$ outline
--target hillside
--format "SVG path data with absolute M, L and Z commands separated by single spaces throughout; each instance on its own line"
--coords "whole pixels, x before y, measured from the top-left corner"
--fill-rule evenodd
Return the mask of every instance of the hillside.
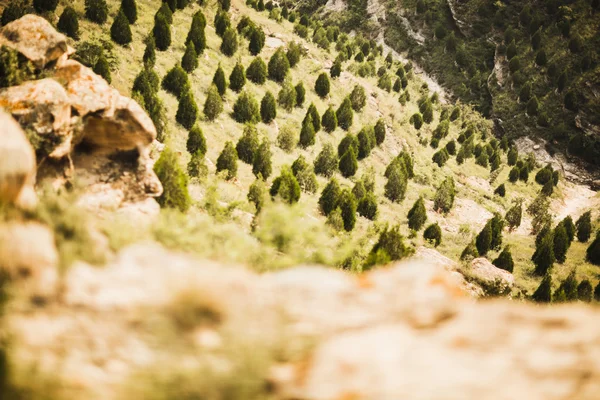
M 368 310 L 382 308 L 390 297 L 404 291 L 412 293 L 374 319 L 375 340 L 387 322 L 409 322 L 408 337 L 416 339 L 422 326 L 440 327 L 448 315 L 466 332 L 488 309 L 463 297 L 508 297 L 523 303 L 600 302 L 600 193 L 564 178 L 567 173 L 552 162 L 552 148 L 525 153 L 514 139 L 525 131 L 527 140 L 538 136 L 522 104 L 514 100 L 517 86 L 507 80 L 486 98 L 490 48 L 479 30 L 489 26 L 484 13 L 468 27 L 452 22 L 470 9 L 468 4 L 448 16 L 428 2 L 427 23 L 416 33 L 431 38 L 426 29 L 442 24 L 447 31 L 455 29 L 477 63 L 478 90 L 457 91 L 465 75 L 436 40 L 430 52 L 397 27 L 391 4 L 369 4 L 371 14 L 386 10 L 385 19 L 353 20 L 367 3 L 339 5 L 339 26 L 306 16 L 323 4 L 307 2 L 278 6 L 268 3 L 123 0 L 38 1 L 33 2 L 0 2 L 4 27 L 0 33 L 0 117 L 7 128 L 0 148 L 0 276 L 6 276 L 7 323 L 18 335 L 13 357 L 35 363 L 37 351 L 48 352 L 45 368 L 70 359 L 62 376 L 72 374 L 65 399 L 90 392 L 97 398 L 149 397 L 147 382 L 157 380 L 156 399 L 178 391 L 170 373 L 159 379 L 160 357 L 179 367 L 186 346 L 215 347 L 235 354 L 237 347 L 252 353 L 235 332 L 266 326 L 256 337 L 260 353 L 238 360 L 249 385 L 213 387 L 216 378 L 201 384 L 202 390 L 232 391 L 231 398 L 378 398 L 358 383 L 358 397 L 343 394 L 356 388 L 342 384 L 324 393 L 319 375 L 331 373 L 317 358 L 342 356 L 335 343 L 346 329 L 369 327 Z M 559 96 L 538 79 L 539 70 L 524 62 L 535 95 L 553 126 L 571 129 L 577 115 L 557 104 Z M 358 320 L 327 321 L 344 295 L 361 306 Z M 277 363 L 294 363 L 293 380 L 285 368 L 271 381 L 282 385 L 275 395 L 255 385 L 265 384 L 266 366 Z M 517 313 L 527 318 L 538 312 L 569 319 L 580 331 L 583 317 L 520 303 Z M 596 102 L 584 92 L 578 119 L 595 125 Z M 419 302 L 419 289 L 432 309 L 416 316 L 407 311 Z M 574 78 L 572 91 L 593 80 L 595 67 Z M 47 319 L 56 331 L 38 342 L 32 338 Z M 382 24 L 386 29 L 382 39 L 400 55 L 367 36 Z M 93 354 L 111 343 L 120 344 L 96 366 Z M 574 24 L 574 31 L 594 30 L 593 15 Z M 457 300 L 456 310 L 437 309 L 439 297 Z M 309 355 L 316 357 L 306 381 L 298 377 Z M 144 386 L 126 381 L 119 371 L 139 373 Z M 509 326 L 510 317 L 499 304 L 488 308 Z M 522 36 L 515 44 L 524 60 L 531 55 Z M 190 358 L 190 365 L 212 370 L 211 360 Z M 312 293 L 326 302 L 320 315 L 318 300 L 301 312 Z M 85 339 L 97 329 L 103 345 L 88 345 Z M 365 23 L 364 33 L 343 33 L 350 24 Z M 544 330 L 544 315 L 530 327 L 535 335 Z M 78 337 L 74 350 L 63 349 L 65 337 Z M 266 65 L 262 83 L 256 72 L 259 58 Z M 412 24 L 422 24 L 419 13 L 403 16 Z M 398 396 L 398 387 L 382 388 L 384 396 Z M 582 314 L 597 319 L 597 311 L 580 306 Z M 506 339 L 515 355 L 523 343 Z M 548 33 L 547 46 L 559 49 L 554 37 Z M 497 59 L 496 81 L 506 70 Z M 549 341 L 540 343 L 540 352 L 557 345 Z M 281 343 L 289 335 L 300 348 Z M 331 339 L 333 347 L 311 352 Z M 90 21 L 105 10 L 104 23 Z M 594 160 L 594 143 L 584 151 Z M 287 291 L 299 297 L 285 303 Z M 190 389 L 187 399 L 203 395 Z M 227 266 L 243 265 L 253 272 Z M 247 304 L 247 316 L 237 310 Z M 595 49 L 590 38 L 585 49 Z M 122 356 L 132 351 L 134 361 Z

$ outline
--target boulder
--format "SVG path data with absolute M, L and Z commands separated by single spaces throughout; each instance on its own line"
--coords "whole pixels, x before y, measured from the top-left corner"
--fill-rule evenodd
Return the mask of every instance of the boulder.
M 476 258 L 471 263 L 469 270 L 464 273 L 482 287 L 487 295 L 509 295 L 514 285 L 514 276 L 509 272 L 498 268 L 485 258 Z
M 58 32 L 48 21 L 41 17 L 32 14 L 28 14 L 6 25 L 0 32 L 0 44 L 16 50 L 22 54 L 34 64 L 36 68 L 41 69 L 45 68 L 48 64 L 59 59 L 64 54 L 70 51 L 66 36 Z
M 9 115 L 0 109 L 0 149 L 0 202 L 12 203 L 26 208 L 34 206 L 36 202 L 35 192 L 33 186 L 35 180 L 36 166 L 35 153 L 25 134 L 17 122 Z

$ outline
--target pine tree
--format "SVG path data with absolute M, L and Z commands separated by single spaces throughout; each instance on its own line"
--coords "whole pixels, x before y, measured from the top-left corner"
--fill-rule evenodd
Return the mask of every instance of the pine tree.
M 300 137 L 298 145 L 303 148 L 309 147 L 315 144 L 315 134 L 314 127 L 312 122 L 312 118 L 309 113 L 303 122 L 302 127 L 300 134 Z
M 330 143 L 326 143 L 314 162 L 314 169 L 315 173 L 329 178 L 333 175 L 338 168 L 338 157 L 333 147 Z
M 223 68 L 222 69 L 221 64 L 219 64 L 217 69 L 214 74 L 212 82 L 217 88 L 220 96 L 223 97 L 225 94 L 228 85 Z
M 304 103 L 305 99 L 305 89 L 302 81 L 295 86 L 296 94 L 296 106 L 298 107 L 302 107 Z
M 338 203 L 338 206 L 341 210 L 344 228 L 348 232 L 353 230 L 356 222 L 356 214 L 357 206 L 355 198 L 352 194 L 348 189 L 345 189 L 340 192 Z
M 423 124 L 423 116 L 419 113 L 415 113 L 415 114 L 411 116 L 410 121 L 413 125 L 416 130 L 420 130 Z
M 407 216 L 408 218 L 408 225 L 411 230 L 419 231 L 425 223 L 427 219 L 426 209 L 425 207 L 424 200 L 421 196 L 415 202 L 413 206 L 409 211 Z
M 190 159 L 187 166 L 187 170 L 189 177 L 194 178 L 203 178 L 207 176 L 208 170 L 204 161 L 204 155 L 197 153 L 191 154 Z
M 223 37 L 226 31 L 231 27 L 231 23 L 229 13 L 220 9 L 215 15 L 214 26 L 216 33 L 219 37 Z
M 61 15 L 57 25 L 58 30 L 63 33 L 75 40 L 79 40 L 79 27 L 78 16 L 75 10 L 71 6 L 67 6 Z
M 39 13 L 54 12 L 56 9 L 58 4 L 58 0 L 33 0 L 33 6 L 36 12 Z
M 465 248 L 461 254 L 460 259 L 462 261 L 469 261 L 480 256 L 479 255 L 475 242 L 476 241 L 471 241 Z
M 447 213 L 451 210 L 454 203 L 455 191 L 455 186 L 454 181 L 452 177 L 447 177 L 442 183 L 436 192 L 434 199 L 434 210 L 438 212 Z
M 553 240 L 552 234 L 547 234 L 538 242 L 540 243 L 536 246 L 536 250 L 532 258 L 535 265 L 535 273 L 538 275 L 542 275 L 546 274 L 548 270 L 552 267 L 555 261 Z
M 426 229 L 423 234 L 423 238 L 434 245 L 434 247 L 438 247 L 441 243 L 442 239 L 442 232 L 440 227 L 438 223 L 434 223 L 434 224 L 429 225 Z
M 330 75 L 332 79 L 338 78 L 341 74 L 342 69 L 342 65 L 340 61 L 338 60 L 336 60 L 333 64 L 330 70 Z
M 377 199 L 374 193 L 370 192 L 367 192 L 364 197 L 362 197 L 358 203 L 357 208 L 358 214 L 372 221 L 376 219 L 378 211 Z
M 592 301 L 593 292 L 593 288 L 589 280 L 587 279 L 583 279 L 585 280 L 582 280 L 577 288 L 578 299 L 585 302 L 589 302 L 588 303 Z
M 285 203 L 292 204 L 298 202 L 301 192 L 299 184 L 291 170 L 288 166 L 283 166 L 280 176 L 275 179 L 270 189 L 270 193 L 272 197 L 279 196 Z
M 347 178 L 355 175 L 358 168 L 358 165 L 356 153 L 353 147 L 350 147 L 341 157 L 339 161 L 339 169 L 343 176 Z
M 223 110 L 223 105 L 221 96 L 220 96 L 216 85 L 212 84 L 211 85 L 208 91 L 206 100 L 204 105 L 203 112 L 206 118 L 210 121 L 215 120 L 220 114 Z
M 279 129 L 279 133 L 277 137 L 277 143 L 280 148 L 287 153 L 291 153 L 296 147 L 298 143 L 298 135 L 296 134 L 296 130 L 289 125 L 285 125 Z
M 244 68 L 240 61 L 238 61 L 235 66 L 229 78 L 229 85 L 230 89 L 236 92 L 240 92 L 243 88 L 246 82 L 246 77 Z
M 330 84 L 329 79 L 326 73 L 321 73 L 317 79 L 315 85 L 315 91 L 319 97 L 323 98 L 327 97 L 330 91 Z
M 320 197 L 318 202 L 321 211 L 326 217 L 333 211 L 337 208 L 339 202 L 341 190 L 339 185 L 336 179 L 332 178 L 323 190 Z
M 326 132 L 330 133 L 334 131 L 337 127 L 337 117 L 335 112 L 333 108 L 330 106 L 323 115 L 322 119 L 321 124 Z
M 507 271 L 512 273 L 514 268 L 514 263 L 511 252 L 509 246 L 505 246 L 505 247 L 498 257 L 492 262 L 496 267 Z
M 267 66 L 261 58 L 256 56 L 249 66 L 246 71 L 246 77 L 251 81 L 256 84 L 261 85 L 265 83 L 267 75 Z
M 346 97 L 336 112 L 336 116 L 338 121 L 338 125 L 343 129 L 347 131 L 349 130 L 353 123 L 353 111 L 351 102 L 349 97 Z
M 132 41 L 132 35 L 128 20 L 122 10 L 120 10 L 115 19 L 112 26 L 110 31 L 112 40 L 117 43 L 124 46 L 128 44 Z
M 231 0 L 218 0 L 218 3 L 221 9 L 225 11 L 229 11 L 231 3 Z
M 180 124 L 187 129 L 191 129 L 196 122 L 198 115 L 199 111 L 193 95 L 189 90 L 180 97 L 179 104 L 176 115 L 176 121 Z
M 258 132 L 254 125 L 246 125 L 244 128 L 243 134 L 238 141 L 236 147 L 236 151 L 239 159 L 247 164 L 252 164 L 259 147 L 259 141 Z
M 495 213 L 491 221 L 492 239 L 490 245 L 490 249 L 497 250 L 501 247 L 503 240 L 502 232 L 504 227 L 504 221 L 499 213 Z
M 169 25 L 171 25 L 173 21 L 173 13 L 171 9 L 167 3 L 163 2 L 161 6 L 158 10 L 155 15 L 155 24 L 159 14 L 163 16 L 168 24 Z
M 313 102 L 309 106 L 306 114 L 304 120 L 308 119 L 309 114 L 310 115 L 313 126 L 315 133 L 319 132 L 321 128 L 321 118 L 316 107 Z
M 268 64 L 268 74 L 269 78 L 279 83 L 284 82 L 290 68 L 289 62 L 283 48 L 279 47 L 276 51 L 272 56 Z
M 569 247 L 573 240 L 574 240 L 576 227 L 571 217 L 572 216 L 567 216 L 560 222 L 564 227 L 567 234 Z
M 374 132 L 376 141 L 376 144 L 379 146 L 384 142 L 386 134 L 386 128 L 385 123 L 383 119 L 379 119 L 376 124 L 374 128 Z
M 359 112 L 363 109 L 366 104 L 366 93 L 363 87 L 359 85 L 355 85 L 350 95 L 351 106 L 354 111 Z
M 505 197 L 506 193 L 506 191 L 505 184 L 503 183 L 497 187 L 494 191 L 494 194 L 496 194 L 500 196 L 501 197 Z
M 586 251 L 586 260 L 592 264 L 600 266 L 600 230 L 596 233 L 596 237 L 595 239 L 590 245 Z
M 485 256 L 491 248 L 492 238 L 492 227 L 491 220 L 489 220 L 484 227 L 480 232 L 476 238 L 476 245 L 479 256 Z
M 122 9 L 130 24 L 134 24 L 137 20 L 137 8 L 136 1 L 134 0 L 122 0 L 121 3 L 121 9 Z
M 587 211 L 579 217 L 576 223 L 577 233 L 577 237 L 580 242 L 585 243 L 590 239 L 592 231 L 591 218 L 591 212 Z
M 154 36 L 150 35 L 145 39 L 146 46 L 143 57 L 144 66 L 147 68 L 154 68 L 156 61 L 156 46 Z
M 266 124 L 270 123 L 276 118 L 277 114 L 276 101 L 274 97 L 270 91 L 268 90 L 261 101 L 260 112 L 262 121 Z
M 102 77 L 106 82 L 110 84 L 112 79 L 111 78 L 111 74 L 109 65 L 107 60 L 103 53 L 101 54 L 93 68 L 93 72 Z
M 552 297 L 551 293 L 552 289 L 552 281 L 550 273 L 546 273 L 539 286 L 533 294 L 532 297 L 533 300 L 539 303 L 549 303 L 552 301 Z
M 202 131 L 199 125 L 194 125 L 188 134 L 188 138 L 186 144 L 186 148 L 189 154 L 193 155 L 195 154 L 199 154 L 202 156 L 206 155 L 207 147 L 206 140 Z
M 296 100 L 297 94 L 296 90 L 289 80 L 283 84 L 281 89 L 278 94 L 278 104 L 284 109 L 288 112 L 292 111 L 296 104 Z
M 390 229 L 387 227 L 382 231 L 377 242 L 372 249 L 363 267 L 363 270 L 369 270 L 373 265 L 383 264 L 402 259 L 411 255 L 415 252 L 413 249 L 405 245 L 403 236 L 400 232 L 400 226 L 397 225 Z
M 301 57 L 301 46 L 295 42 L 293 41 L 288 44 L 288 48 L 286 54 L 290 67 L 290 68 L 294 68 L 299 62 Z
M 268 179 L 272 172 L 271 153 L 270 148 L 270 144 L 268 139 L 264 139 L 258 148 L 253 161 L 252 166 L 252 172 L 257 178 L 262 176 L 263 179 Z
M 180 65 L 175 65 L 164 77 L 161 84 L 163 89 L 179 98 L 185 93 L 190 91 L 190 85 L 188 77 L 186 73 Z
M 85 0 L 85 14 L 86 18 L 95 23 L 99 24 L 103 24 L 107 21 L 108 17 L 108 6 L 105 0 Z
M 23 1 L 12 1 L 7 4 L 2 13 L 0 20 L 0 25 L 4 26 L 20 18 L 25 15 L 26 11 L 25 2 Z
M 182 58 L 181 65 L 184 70 L 189 73 L 193 72 L 198 66 L 198 57 L 195 49 L 195 45 L 191 41 L 186 44 L 186 49 Z
M 570 301 L 576 301 L 578 298 L 578 282 L 575 275 L 575 271 L 572 271 L 566 279 L 562 281 L 559 287 L 555 293 L 555 297 L 556 297 L 555 301 L 559 302 L 557 294 L 561 292 L 564 293 L 564 299 L 559 300 L 563 302 Z
M 237 174 L 237 164 L 238 156 L 236 150 L 231 141 L 227 141 L 225 145 L 223 150 L 217 159 L 216 168 L 217 173 L 223 171 L 227 171 L 226 179 L 229 180 L 235 178 Z
M 349 150 L 351 146 L 356 154 L 358 151 L 358 141 L 355 136 L 351 135 L 353 134 L 348 133 L 342 140 L 339 144 L 337 149 L 338 153 L 338 157 L 340 157 Z
M 220 47 L 221 52 L 228 57 L 232 57 L 236 52 L 238 48 L 238 39 L 236 31 L 232 28 L 228 28 L 223 35 L 222 43 Z
M 388 176 L 388 180 L 384 188 L 384 193 L 386 198 L 393 202 L 401 202 L 404 198 L 406 193 L 408 181 L 407 177 L 403 169 L 399 168 L 394 168 Z
M 206 19 L 202 11 L 199 11 L 194 14 L 191 26 L 186 39 L 186 43 L 191 42 L 194 44 L 195 50 L 198 55 L 202 54 L 206 47 L 206 37 L 205 33 Z
M 259 177 L 254 182 L 250 187 L 247 197 L 249 202 L 254 203 L 256 210 L 256 214 L 260 213 L 266 201 L 267 197 L 267 191 L 265 183 L 263 179 Z
M 598 302 L 600 302 L 600 281 L 595 288 L 594 291 L 594 299 Z
M 175 208 L 185 213 L 189 208 L 191 204 L 191 199 L 188 192 L 187 183 L 187 176 L 180 166 L 176 154 L 167 146 L 162 152 L 154 167 L 154 171 L 159 179 L 163 187 L 163 191 L 160 197 L 157 198 L 159 205 L 164 208 Z
M 250 53 L 254 56 L 258 55 L 262 50 L 264 46 L 265 42 L 265 35 L 262 29 L 258 27 L 254 27 L 251 31 L 249 41 L 249 49 Z
M 164 0 L 164 3 L 167 4 L 172 13 L 176 12 L 178 3 L 178 0 Z
M 155 40 L 156 48 L 160 51 L 166 51 L 171 44 L 171 35 L 170 26 L 166 18 L 162 13 L 158 13 L 155 18 L 155 24 L 153 30 L 153 35 Z

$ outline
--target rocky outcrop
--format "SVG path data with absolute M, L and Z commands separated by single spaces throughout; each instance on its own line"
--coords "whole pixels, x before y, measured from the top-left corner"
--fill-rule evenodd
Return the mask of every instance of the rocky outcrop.
M 148 384 L 137 371 L 159 370 L 162 379 L 172 376 L 191 388 L 199 384 L 191 371 L 206 375 L 200 364 L 226 372 L 230 363 L 249 355 L 257 366 L 267 363 L 266 368 L 253 371 L 277 399 L 470 399 L 481 398 L 502 400 L 515 398 L 572 399 L 594 399 L 600 389 L 600 366 L 597 355 L 600 350 L 600 310 L 578 306 L 557 306 L 548 309 L 512 301 L 475 302 L 464 291 L 462 285 L 444 267 L 421 260 L 407 261 L 357 276 L 338 270 L 307 266 L 259 275 L 242 268 L 199 261 L 152 246 L 137 245 L 124 250 L 116 260 L 102 269 L 78 263 L 65 275 L 60 301 L 51 302 L 44 308 L 22 307 L 8 319 L 16 340 L 13 355 L 17 361 L 34 363 L 42 371 L 51 371 L 75 398 L 98 399 L 123 398 L 123 383 Z M 249 354 L 240 353 L 234 343 L 252 343 Z M 299 346 L 305 350 L 291 360 L 283 354 L 298 354 Z M 245 378 L 232 372 L 232 383 Z M 159 392 L 167 387 L 151 386 Z M 267 355 L 276 342 L 274 354 Z
M 487 295 L 509 295 L 514 285 L 514 276 L 510 273 L 504 270 L 498 268 L 485 258 L 477 258 L 472 261 L 469 269 L 465 272 L 469 278 L 482 287 Z
M 85 178 L 89 191 L 94 192 L 107 189 L 106 184 L 121 193 L 121 202 L 143 201 L 147 198 L 160 195 L 163 189 L 152 170 L 152 163 L 149 157 L 149 147 L 156 137 L 156 130 L 150 118 L 137 102 L 121 94 L 90 69 L 68 58 L 74 51 L 67 46 L 65 36 L 59 33 L 42 17 L 27 15 L 9 24 L 0 31 L 0 43 L 15 49 L 32 62 L 41 72 L 45 79 L 24 82 L 20 85 L 0 90 L 0 108 L 5 108 L 32 136 L 39 163 L 42 167 L 38 174 L 38 180 L 51 180 L 55 186 L 74 178 Z M 76 150 L 78 145 L 85 145 L 86 153 L 81 154 Z M 94 173 L 90 175 L 89 166 L 94 166 Z
M 25 207 L 31 207 L 36 203 L 35 194 L 33 186 L 35 181 L 35 155 L 32 147 L 18 123 L 9 115 L 0 109 L 0 158 L 0 203 L 9 203 Z

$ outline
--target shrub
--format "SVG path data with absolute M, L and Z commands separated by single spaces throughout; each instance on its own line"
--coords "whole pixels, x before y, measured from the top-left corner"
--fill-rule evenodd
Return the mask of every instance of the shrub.
M 221 9 L 225 11 L 229 11 L 231 2 L 230 0 L 218 0 L 218 3 Z
M 262 100 L 261 101 L 260 112 L 262 121 L 267 124 L 274 120 L 277 116 L 276 101 L 274 97 L 271 92 L 267 91 Z
M 476 237 L 476 245 L 479 256 L 480 255 L 484 257 L 491 248 L 492 238 L 492 224 L 490 219 L 484 227 Z
M 415 202 L 413 206 L 409 211 L 407 216 L 408 218 L 408 225 L 411 230 L 418 231 L 422 228 L 425 223 L 427 219 L 426 209 L 423 198 L 419 196 L 419 199 Z
M 132 41 L 132 35 L 128 20 L 122 10 L 120 10 L 115 19 L 112 26 L 110 31 L 112 40 L 119 44 L 124 46 L 128 44 Z
M 190 178 L 202 178 L 206 177 L 208 173 L 208 169 L 204 161 L 204 156 L 198 152 L 199 153 L 192 154 L 188 163 L 187 168 L 187 172 Z
M 591 220 L 591 211 L 587 211 L 579 217 L 580 218 L 576 221 L 577 237 L 578 240 L 583 243 L 587 242 L 591 236 L 592 229 Z
M 375 147 L 376 143 L 373 126 L 365 126 L 358 132 L 357 139 L 359 144 L 358 151 L 358 159 L 361 160 L 369 156 L 372 149 Z
M 337 123 L 337 118 L 336 113 L 333 108 L 330 105 L 329 107 L 325 112 L 323 115 L 322 119 L 321 124 L 326 132 L 330 133 L 334 131 L 337 127 L 338 121 Z
M 386 134 L 386 128 L 385 123 L 383 119 L 379 119 L 376 123 L 374 128 L 374 132 L 376 143 L 379 146 L 384 142 Z
M 520 58 L 517 56 L 516 56 L 510 60 L 509 65 L 509 69 L 512 74 L 514 74 L 518 71 L 519 71 L 521 67 Z
M 223 10 L 218 10 L 215 16 L 214 21 L 214 25 L 215 31 L 217 35 L 223 38 L 226 31 L 231 27 L 231 23 L 229 13 Z
M 186 144 L 186 148 L 189 154 L 193 155 L 195 154 L 199 154 L 202 156 L 206 155 L 207 147 L 206 140 L 201 129 L 199 125 L 194 125 L 188 134 L 188 138 Z
M 297 65 L 300 60 L 301 56 L 301 49 L 300 45 L 293 41 L 288 44 L 288 48 L 286 54 L 286 56 L 288 60 L 290 68 L 293 68 Z
M 153 28 L 153 35 L 155 40 L 156 48 L 160 51 L 166 51 L 171 44 L 171 36 L 170 25 L 167 20 L 163 13 L 157 13 L 155 20 L 155 24 Z
M 222 42 L 220 48 L 221 52 L 226 56 L 231 57 L 235 54 L 238 48 L 238 38 L 235 29 L 230 27 L 224 32 Z
M 326 73 L 321 73 L 317 79 L 315 85 L 315 92 L 320 96 L 318 97 L 325 98 L 329 94 L 330 90 L 330 82 L 328 77 Z
M 309 113 L 304 120 L 300 134 L 298 145 L 303 148 L 309 147 L 315 144 L 315 134 L 314 127 L 312 122 L 312 118 Z
M 315 173 L 326 177 L 330 177 L 334 174 L 338 167 L 338 157 L 333 147 L 330 143 L 326 143 L 321 151 L 316 158 L 314 162 L 314 169 Z
M 249 66 L 246 71 L 246 77 L 251 81 L 256 84 L 261 85 L 265 83 L 267 75 L 267 67 L 263 60 L 259 57 L 255 57 Z
M 278 104 L 284 109 L 288 112 L 292 111 L 296 104 L 296 100 L 297 94 L 295 87 L 291 83 L 290 81 L 286 81 L 282 86 L 282 87 L 278 94 Z
M 233 116 L 236 121 L 242 123 L 255 123 L 260 121 L 260 115 L 259 106 L 257 102 L 252 95 L 245 91 L 243 91 L 238 97 L 234 105 L 233 110 Z
M 105 79 L 107 83 L 111 84 L 111 75 L 110 68 L 108 62 L 106 58 L 103 54 L 101 54 L 93 68 L 93 72 Z
M 61 15 L 57 24 L 57 27 L 59 31 L 76 40 L 80 39 L 79 38 L 79 27 L 78 16 L 75 10 L 71 6 L 67 6 Z
M 600 265 L 600 230 L 596 233 L 596 237 L 595 239 L 586 250 L 586 260 L 592 264 L 596 265 Z
M 411 116 L 410 121 L 413 125 L 416 130 L 420 130 L 420 129 L 422 126 L 424 121 L 422 115 L 419 113 L 415 113 L 415 114 Z
M 349 130 L 353 123 L 353 110 L 350 98 L 346 97 L 336 112 L 336 116 L 338 121 L 338 125 L 345 130 Z
M 347 231 L 352 231 L 355 225 L 356 221 L 356 213 L 357 207 L 355 198 L 352 194 L 348 189 L 345 189 L 340 192 L 338 203 L 338 206 L 341 210 L 344 228 Z
M 551 291 L 552 289 L 552 281 L 550 273 L 546 273 L 539 286 L 533 294 L 532 297 L 533 300 L 540 303 L 550 303 L 552 299 Z
M 239 159 L 247 164 L 252 164 L 259 146 L 259 140 L 258 133 L 256 129 L 253 125 L 246 125 L 242 135 L 238 141 L 236 147 L 236 152 Z
M 495 213 L 493 217 L 490 221 L 491 221 L 491 228 L 492 236 L 490 245 L 490 249 L 499 250 L 502 244 L 503 238 L 502 233 L 504 226 L 504 221 L 499 213 Z
M 33 6 L 36 12 L 41 13 L 49 12 L 53 12 L 55 11 L 58 4 L 58 0 L 33 0 Z
M 593 292 L 593 288 L 589 280 L 587 279 L 583 279 L 585 280 L 581 281 L 577 288 L 577 296 L 579 300 L 586 302 L 591 302 L 592 300 Z
M 538 100 L 536 96 L 534 96 L 528 101 L 527 106 L 527 114 L 533 116 L 537 115 L 539 111 L 540 105 Z
M 578 298 L 578 284 L 577 280 L 575 276 L 575 271 L 572 271 L 566 279 L 562 281 L 559 287 L 554 294 L 554 301 L 557 302 L 576 301 Z
M 329 214 L 337 208 L 339 202 L 341 190 L 339 185 L 336 179 L 332 178 L 323 190 L 320 197 L 318 202 L 320 210 L 325 216 L 329 216 Z
M 505 197 L 506 193 L 505 185 L 504 183 L 500 185 L 494 190 L 494 194 L 496 194 L 500 196 L 501 197 Z
M 393 202 L 400 202 L 404 199 L 407 189 L 408 179 L 403 169 L 399 168 L 395 168 L 391 170 L 384 188 L 384 193 L 386 198 Z
M 277 140 L 278 145 L 281 149 L 287 153 L 289 153 L 297 146 L 298 142 L 298 138 L 294 129 L 288 125 L 286 125 L 280 128 Z
M 198 66 L 198 56 L 195 49 L 195 45 L 191 41 L 186 43 L 186 49 L 182 58 L 181 65 L 184 70 L 189 73 L 193 72 Z
M 154 68 L 156 61 L 156 46 L 154 37 L 151 35 L 146 38 L 146 46 L 143 57 L 144 66 L 147 68 Z
M 302 107 L 304 103 L 305 99 L 305 89 L 302 81 L 295 86 L 296 94 L 296 106 L 298 107 Z
M 86 18 L 95 23 L 99 24 L 103 24 L 107 21 L 108 17 L 108 6 L 105 0 L 85 0 L 85 14 Z
M 356 153 L 353 147 L 350 147 L 341 157 L 339 161 L 339 169 L 343 176 L 347 178 L 355 175 L 358 168 Z
M 294 204 L 299 200 L 301 193 L 300 186 L 288 165 L 282 168 L 280 176 L 275 179 L 270 189 L 270 195 L 273 197 L 278 196 L 285 202 L 289 204 Z
M 180 98 L 178 107 L 176 115 L 176 121 L 180 124 L 187 129 L 191 129 L 196 122 L 198 116 L 199 110 L 192 93 L 188 90 Z
M 363 270 L 369 270 L 373 265 L 383 264 L 402 259 L 411 255 L 415 252 L 413 249 L 405 245 L 403 236 L 400 232 L 400 226 L 397 225 L 390 229 L 387 226 L 381 233 L 378 240 L 372 249 L 364 265 Z
M 437 222 L 433 224 L 429 225 L 426 229 L 423 234 L 423 238 L 434 245 L 434 247 L 438 247 L 442 240 L 442 232 L 440 227 Z
M 217 159 L 216 168 L 217 173 L 223 171 L 227 171 L 226 179 L 229 180 L 235 178 L 237 174 L 237 165 L 238 155 L 231 141 L 227 141 L 221 153 Z
M 158 10 L 155 15 L 155 24 L 159 15 L 162 15 L 165 19 L 168 25 L 171 25 L 173 21 L 173 12 L 169 6 L 166 2 L 163 2 L 161 6 Z
M 377 199 L 374 193 L 370 192 L 367 192 L 364 197 L 361 198 L 358 203 L 357 210 L 360 215 L 372 221 L 376 220 L 378 209 Z
M 121 9 L 122 9 L 130 24 L 134 24 L 137 20 L 137 8 L 136 1 L 134 0 L 122 0 L 121 3 Z
M 545 275 L 548 271 L 553 265 L 555 261 L 554 251 L 553 238 L 551 233 L 546 233 L 540 240 L 536 240 L 536 248 L 535 252 L 532 257 L 532 261 L 534 262 L 535 266 L 535 273 L 538 275 Z
M 313 170 L 312 166 L 306 162 L 304 156 L 300 155 L 294 162 L 292 165 L 292 171 L 298 182 L 300 186 L 303 191 L 311 193 L 315 193 L 318 188 L 317 180 Z
M 512 147 L 509 151 L 507 157 L 508 165 L 510 166 L 514 166 L 516 163 L 518 159 L 518 152 L 516 148 L 514 147 Z
M 255 28 L 251 30 L 249 41 L 249 50 L 251 54 L 255 56 L 259 54 L 262 50 L 264 46 L 265 42 L 265 35 L 262 29 L 256 26 Z
M 366 104 L 366 94 L 365 89 L 361 86 L 357 84 L 353 89 L 350 95 L 351 106 L 354 111 L 359 112 L 363 109 Z
M 492 262 L 496 267 L 507 271 L 512 273 L 514 268 L 514 263 L 511 252 L 509 246 L 506 246 L 496 259 Z
M 223 110 L 222 99 L 215 84 L 211 84 L 210 88 L 209 88 L 203 110 L 204 114 L 209 121 L 215 120 L 220 114 Z
M 443 167 L 446 162 L 449 158 L 449 154 L 445 148 L 443 148 L 443 149 L 433 154 L 432 161 L 437 164 L 440 168 Z
M 194 14 L 191 26 L 186 39 L 186 43 L 191 42 L 194 44 L 195 50 L 198 55 L 202 54 L 206 47 L 206 37 L 205 33 L 206 19 L 202 11 L 199 11 Z
M 242 64 L 238 61 L 235 66 L 229 78 L 229 85 L 230 89 L 236 92 L 240 92 L 243 88 L 246 82 L 246 77 L 244 68 Z
M 330 75 L 332 79 L 338 78 L 341 74 L 342 69 L 342 65 L 340 61 L 338 60 L 336 60 L 333 64 L 330 70 Z
M 255 206 L 257 214 L 261 211 L 265 203 L 267 196 L 267 191 L 266 186 L 264 180 L 259 177 L 254 182 L 250 187 L 247 197 L 249 202 L 252 202 Z
M 337 148 L 338 153 L 338 157 L 340 157 L 348 151 L 351 146 L 356 154 L 358 151 L 358 141 L 356 137 L 349 133 L 339 142 L 338 149 Z
M 454 181 L 452 177 L 447 177 L 441 184 L 436 192 L 434 199 L 434 210 L 438 212 L 447 213 L 450 211 L 454 203 L 455 191 L 455 186 Z
M 462 261 L 468 261 L 473 259 L 479 257 L 479 254 L 476 246 L 475 241 L 471 241 L 465 248 L 461 254 L 460 259 Z
M 253 161 L 252 166 L 252 172 L 257 178 L 262 176 L 265 180 L 271 175 L 272 171 L 272 167 L 270 145 L 268 139 L 264 139 L 258 148 Z
M 315 133 L 321 130 L 321 118 L 318 112 L 314 103 L 311 103 L 307 110 L 307 112 L 303 121 L 304 124 L 304 120 L 308 119 L 309 114 L 310 115 Z
M 290 64 L 284 51 L 280 46 L 272 56 L 268 64 L 268 74 L 269 78 L 281 84 L 285 79 L 287 75 L 290 68 Z
M 172 151 L 168 146 L 162 152 L 154 167 L 154 171 L 159 179 L 163 187 L 163 193 L 156 199 L 162 208 L 175 208 L 185 213 L 189 208 L 191 204 L 191 199 L 188 192 L 187 183 L 187 178 L 178 161 L 176 153 Z

